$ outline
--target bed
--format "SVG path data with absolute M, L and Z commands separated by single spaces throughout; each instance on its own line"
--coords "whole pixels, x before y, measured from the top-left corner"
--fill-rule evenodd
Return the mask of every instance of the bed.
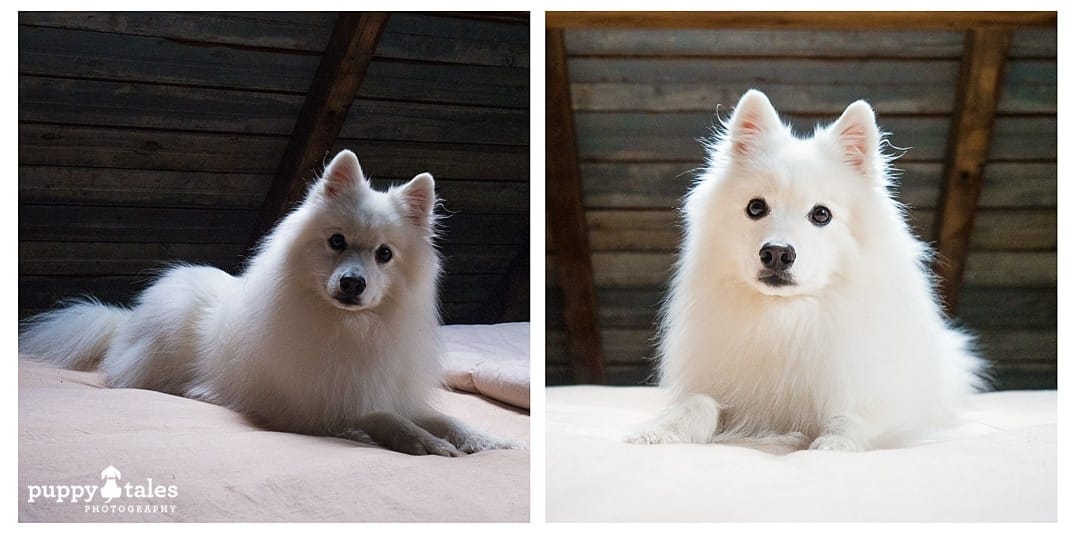
M 979 394 L 959 424 L 930 440 L 908 448 L 855 453 L 788 451 L 778 448 L 756 449 L 723 445 L 629 445 L 619 440 L 665 405 L 664 394 L 656 387 L 569 386 L 546 389 L 546 516 L 548 521 L 976 521 L 1055 521 L 1057 516 L 1057 440 L 1056 391 L 1011 391 Z
M 339 439 L 264 431 L 251 425 L 234 412 L 218 406 L 146 390 L 104 390 L 100 374 L 57 369 L 19 357 L 19 521 L 119 522 L 124 521 L 474 521 L 528 521 L 529 512 L 529 450 L 490 451 L 458 458 L 415 457 Z M 436 401 L 443 411 L 500 436 L 528 442 L 528 323 L 442 327 L 448 343 L 448 382 L 453 389 L 441 391 Z

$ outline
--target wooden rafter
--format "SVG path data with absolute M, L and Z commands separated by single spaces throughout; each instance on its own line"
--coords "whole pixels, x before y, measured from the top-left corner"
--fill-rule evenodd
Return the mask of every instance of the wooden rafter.
M 547 12 L 546 21 L 547 28 L 634 28 L 638 29 L 745 28 L 788 30 L 797 29 L 894 29 L 899 30 L 922 29 L 965 29 L 983 27 L 1011 28 L 1031 26 L 1056 26 L 1056 12 L 823 12 Z
M 934 236 L 938 254 L 934 269 L 941 279 L 941 296 L 947 312 L 953 315 L 957 305 L 988 152 L 1011 38 L 1011 30 L 982 28 L 968 31 L 957 89 L 944 174 L 941 186 Z
M 388 15 L 381 12 L 343 13 L 339 17 L 296 122 L 289 141 L 259 215 L 248 248 L 253 246 L 293 204 L 302 199 L 306 191 L 308 181 L 332 148 L 339 134 L 373 56 Z
M 563 292 L 563 313 L 566 325 L 567 347 L 575 381 L 579 383 L 603 383 L 605 379 L 603 352 L 593 284 L 593 272 L 584 211 L 583 190 L 579 166 L 563 32 L 549 29 L 546 33 L 546 174 L 546 194 L 547 216 L 557 280 Z

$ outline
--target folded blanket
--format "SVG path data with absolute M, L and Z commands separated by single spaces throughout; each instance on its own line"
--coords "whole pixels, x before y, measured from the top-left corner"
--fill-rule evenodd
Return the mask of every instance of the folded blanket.
M 447 384 L 456 389 L 480 394 L 505 403 L 526 409 L 530 408 L 529 391 L 529 323 L 508 323 L 495 325 L 461 325 L 443 326 L 440 330 L 447 344 L 445 362 Z

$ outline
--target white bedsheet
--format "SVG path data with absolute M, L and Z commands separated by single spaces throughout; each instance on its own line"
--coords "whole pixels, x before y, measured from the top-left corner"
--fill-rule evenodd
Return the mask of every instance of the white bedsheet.
M 659 388 L 577 386 L 550 388 L 546 390 L 546 495 L 548 521 L 1053 521 L 1057 520 L 1056 391 L 1000 392 L 978 395 L 962 422 L 934 440 L 909 448 L 853 453 L 799 451 L 783 455 L 727 445 L 629 445 L 620 438 L 653 416 L 665 403 Z
M 529 322 L 489 325 L 452 325 L 440 327 L 440 331 L 447 344 L 445 362 L 447 384 L 455 389 L 478 394 L 524 409 L 530 409 L 529 374 Z

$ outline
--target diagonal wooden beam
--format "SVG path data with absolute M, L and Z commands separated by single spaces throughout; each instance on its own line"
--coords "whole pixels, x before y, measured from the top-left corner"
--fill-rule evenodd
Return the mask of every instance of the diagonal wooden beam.
M 963 11 L 921 12 L 831 12 L 827 11 L 807 12 L 757 12 L 749 11 L 727 12 L 550 12 L 546 13 L 546 28 L 664 28 L 668 29 L 713 28 L 779 29 L 783 30 L 831 28 L 836 29 L 892 29 L 901 30 L 924 29 L 950 29 L 959 30 L 986 27 L 1008 28 L 1025 27 L 1043 27 L 1056 25 L 1057 12 L 967 12 Z
M 941 297 L 947 312 L 952 316 L 956 310 L 987 157 L 1011 38 L 1010 29 L 973 29 L 967 32 L 951 127 L 944 174 L 939 197 L 934 236 L 938 254 L 934 269 L 941 279 Z
M 259 215 L 248 246 L 252 247 L 292 205 L 302 199 L 314 170 L 321 166 L 340 132 L 350 107 L 356 96 L 388 17 L 387 13 L 370 12 L 366 13 L 343 13 L 339 17 L 291 134 L 289 141 Z
M 546 33 L 546 198 L 547 218 L 557 280 L 564 295 L 563 313 L 567 332 L 567 347 L 575 381 L 579 383 L 605 383 L 604 359 L 593 284 L 593 271 L 584 212 L 583 191 L 578 159 L 575 127 L 572 109 L 563 31 L 548 29 Z

